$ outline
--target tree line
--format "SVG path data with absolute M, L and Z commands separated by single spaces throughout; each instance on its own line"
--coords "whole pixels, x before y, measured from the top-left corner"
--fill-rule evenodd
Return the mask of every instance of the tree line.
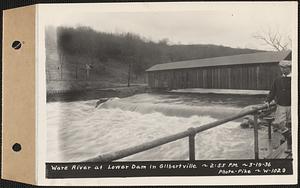
M 174 45 L 170 45 L 167 39 L 163 39 L 157 42 L 145 38 L 137 34 L 131 33 L 109 33 L 97 31 L 89 27 L 79 27 L 60 27 L 56 28 L 56 34 L 57 50 L 60 58 L 60 62 L 63 63 L 68 62 L 68 58 L 73 57 L 80 57 L 86 60 L 73 65 L 77 67 L 79 63 L 86 64 L 87 62 L 100 63 L 105 65 L 103 66 L 110 66 L 105 64 L 105 63 L 112 59 L 116 60 L 127 65 L 128 69 L 128 79 L 130 79 L 130 74 L 140 75 L 144 73 L 146 69 L 156 64 L 163 63 L 186 60 L 206 58 L 222 56 L 256 52 L 259 50 L 247 49 L 239 49 L 222 46 L 214 45 L 196 44 L 198 45 L 184 45 L 178 44 Z M 46 45 L 47 43 L 47 37 L 46 39 Z

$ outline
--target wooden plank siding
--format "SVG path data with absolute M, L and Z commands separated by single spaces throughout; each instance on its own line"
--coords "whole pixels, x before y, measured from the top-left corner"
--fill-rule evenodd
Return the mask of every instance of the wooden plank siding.
M 276 77 L 280 76 L 280 71 L 276 63 L 266 63 L 264 64 L 251 64 L 243 65 L 225 66 L 205 67 L 189 69 L 166 70 L 160 71 L 154 71 L 148 72 L 148 83 L 151 88 L 177 89 L 192 88 L 201 88 L 224 89 L 236 89 L 259 90 L 266 90 L 270 89 L 271 85 Z

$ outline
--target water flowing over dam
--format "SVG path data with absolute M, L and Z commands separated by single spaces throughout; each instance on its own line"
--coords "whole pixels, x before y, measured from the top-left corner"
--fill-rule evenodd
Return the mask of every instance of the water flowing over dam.
M 99 106 L 99 108 L 112 109 L 120 109 L 125 111 L 138 112 L 144 114 L 156 113 L 157 112 L 167 116 L 187 117 L 196 116 L 209 116 L 217 119 L 226 117 L 233 114 L 239 113 L 241 109 L 240 107 L 227 106 L 215 103 L 199 104 L 195 101 L 196 105 L 191 100 L 189 105 L 186 101 L 186 104 L 181 101 L 177 99 L 164 99 L 154 98 L 146 100 L 139 100 L 143 95 L 139 95 L 137 96 L 129 97 L 125 99 L 114 98 L 105 102 Z
M 238 113 L 246 106 L 261 103 L 265 99 L 261 96 L 250 96 L 210 95 L 154 94 L 140 94 L 125 98 L 112 98 L 95 108 L 97 100 L 69 102 L 57 102 L 47 103 L 47 161 L 52 162 L 71 162 L 81 161 L 102 154 L 123 149 L 185 130 L 191 127 L 197 127 Z M 219 159 L 246 159 L 253 158 L 254 154 L 253 149 L 253 129 L 241 129 L 237 120 L 206 131 L 196 135 L 196 160 Z M 131 160 L 188 160 L 188 137 L 180 140 L 134 155 L 121 159 L 122 161 Z

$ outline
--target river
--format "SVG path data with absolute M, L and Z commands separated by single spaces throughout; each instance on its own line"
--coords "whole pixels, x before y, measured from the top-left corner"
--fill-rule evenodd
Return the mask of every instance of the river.
M 85 160 L 103 154 L 122 149 L 183 131 L 191 127 L 197 127 L 240 112 L 246 106 L 256 104 L 260 104 L 264 98 L 260 96 L 225 95 L 201 94 L 152 94 L 144 93 L 121 99 L 117 98 L 113 98 L 95 108 L 97 100 L 80 101 L 70 102 L 51 102 L 47 103 L 47 162 L 75 162 Z M 253 142 L 253 129 L 242 129 L 237 120 L 203 132 L 196 135 L 196 160 L 221 159 L 254 159 Z M 119 161 L 187 160 L 189 158 L 188 153 L 188 138 L 184 138 L 147 151 L 124 158 Z M 260 135 L 265 134 L 265 130 L 263 129 L 259 130 Z

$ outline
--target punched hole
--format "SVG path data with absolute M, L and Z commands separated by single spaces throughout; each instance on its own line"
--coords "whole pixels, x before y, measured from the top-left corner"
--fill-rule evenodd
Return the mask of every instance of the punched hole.
M 19 143 L 15 143 L 12 147 L 13 151 L 18 152 L 21 150 L 21 145 Z
M 22 45 L 20 41 L 14 41 L 12 44 L 12 48 L 14 48 L 16 50 L 20 49 Z

